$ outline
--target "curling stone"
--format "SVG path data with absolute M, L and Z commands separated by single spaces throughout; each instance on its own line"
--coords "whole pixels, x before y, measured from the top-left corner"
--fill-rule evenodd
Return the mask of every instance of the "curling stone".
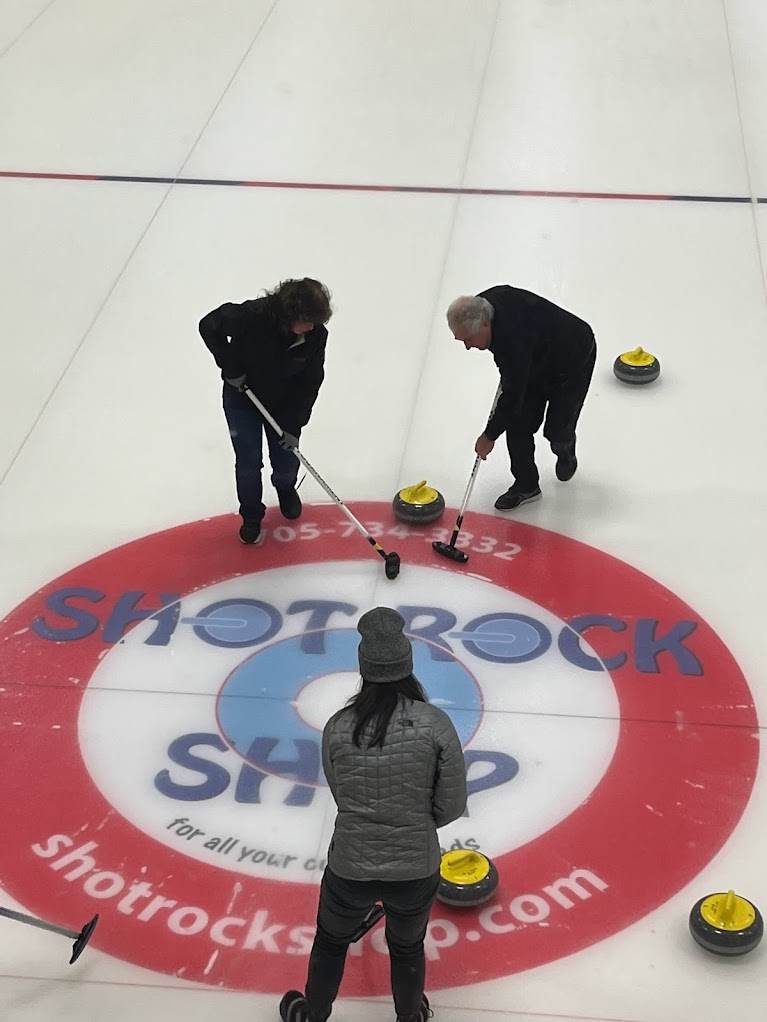
M 468 850 L 449 851 L 442 856 L 440 868 L 440 880 L 437 897 L 442 902 L 451 906 L 470 907 L 481 905 L 492 897 L 498 886 L 498 873 L 492 861 L 479 852 Z
M 426 481 L 422 480 L 418 484 L 399 490 L 392 503 L 394 514 L 399 520 L 409 523 L 429 523 L 435 521 L 445 512 L 445 502 L 443 496 L 435 489 L 427 485 Z
M 640 384 L 646 384 L 652 382 L 660 376 L 660 363 L 656 357 L 645 351 L 640 346 L 632 351 L 623 353 L 616 359 L 613 367 L 614 375 L 622 382 L 635 385 Z
M 726 893 L 715 893 L 699 900 L 692 909 L 689 920 L 689 928 L 694 939 L 702 948 L 716 955 L 729 957 L 745 955 L 756 948 L 762 939 L 764 926 L 760 911 L 751 903 L 731 890 Z

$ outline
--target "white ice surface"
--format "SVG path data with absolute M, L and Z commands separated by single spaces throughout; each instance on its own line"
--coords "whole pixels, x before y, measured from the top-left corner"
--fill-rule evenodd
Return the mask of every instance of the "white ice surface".
M 96 182 L 0 178 L 0 616 L 69 567 L 146 533 L 234 510 L 231 451 L 220 408 L 218 374 L 197 333 L 199 316 L 225 300 L 242 300 L 288 276 L 316 275 L 335 293 L 326 381 L 302 447 L 338 492 L 348 499 L 389 500 L 397 488 L 427 476 L 457 506 L 496 382 L 491 360 L 455 344 L 444 323 L 444 309 L 453 296 L 507 281 L 549 296 L 593 323 L 601 351 L 580 434 L 581 469 L 570 486 L 558 486 L 547 451 L 540 458 L 546 497 L 519 518 L 585 541 L 640 568 L 692 604 L 728 645 L 749 680 L 762 716 L 767 707 L 762 634 L 767 592 L 764 369 L 767 340 L 767 205 L 686 203 Z M 139 0 L 123 5 L 85 0 L 12 0 L 0 6 L 0 170 L 12 172 L 203 177 L 233 180 L 767 197 L 767 18 L 762 0 L 422 0 L 381 5 L 370 0 Z M 506 980 L 440 991 L 433 999 L 444 1022 L 475 1018 L 702 1022 L 724 1005 L 742 1017 L 760 1017 L 764 998 L 764 951 L 732 963 L 702 955 L 686 935 L 686 915 L 701 891 L 735 885 L 767 907 L 763 849 L 767 826 L 767 783 L 760 772 L 751 804 L 727 845 L 694 883 L 631 928 L 568 958 Z M 265 1020 L 276 1017 L 275 999 L 196 987 L 88 950 L 75 970 L 66 965 L 60 938 L 0 920 L 0 1015 L 11 1022 L 88 1019 Z M 650 392 L 629 392 L 611 376 L 614 355 L 640 344 L 659 354 L 664 376 Z M 502 443 L 480 473 L 472 504 L 486 509 L 509 481 Z M 361 1005 L 366 1018 L 390 1019 L 392 1008 L 385 1002 Z M 355 1019 L 361 1007 L 345 1000 L 333 1017 Z M 325 499 L 309 478 L 303 499 Z

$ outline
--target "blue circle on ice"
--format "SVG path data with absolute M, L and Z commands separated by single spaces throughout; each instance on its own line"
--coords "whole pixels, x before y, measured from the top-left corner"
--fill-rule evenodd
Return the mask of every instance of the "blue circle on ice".
M 359 633 L 354 629 L 330 629 L 292 637 L 261 649 L 237 666 L 224 683 L 217 700 L 218 721 L 223 738 L 254 766 L 266 766 L 266 772 L 289 775 L 288 763 L 294 763 L 303 755 L 311 757 L 319 754 L 320 733 L 305 722 L 297 713 L 294 702 L 300 691 L 313 680 L 329 674 L 358 671 Z M 414 672 L 426 691 L 430 701 L 449 715 L 464 746 L 470 741 L 481 721 L 482 699 L 476 679 L 450 651 L 412 636 Z M 329 708 L 328 716 L 340 708 Z M 274 770 L 268 767 L 270 761 L 274 761 Z
M 551 646 L 552 636 L 548 629 L 538 621 L 524 615 L 509 613 L 497 613 L 486 615 L 475 620 L 472 632 L 463 632 L 460 637 L 468 651 L 487 660 L 502 663 L 518 663 L 528 661 L 543 655 Z

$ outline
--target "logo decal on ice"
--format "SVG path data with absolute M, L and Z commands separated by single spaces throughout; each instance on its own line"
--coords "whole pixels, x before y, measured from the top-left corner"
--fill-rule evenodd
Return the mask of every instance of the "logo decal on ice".
M 278 992 L 300 983 L 313 933 L 316 893 L 335 813 L 321 770 L 320 739 L 325 720 L 353 693 L 358 681 L 356 620 L 372 604 L 395 605 L 407 620 L 417 674 L 435 703 L 451 715 L 464 746 L 470 793 L 467 815 L 440 833 L 443 848 L 480 847 L 496 861 L 502 879 L 496 897 L 479 911 L 434 910 L 427 940 L 431 988 L 499 977 L 565 956 L 622 929 L 668 899 L 702 869 L 727 839 L 748 801 L 757 767 L 756 719 L 748 686 L 725 646 L 692 610 L 652 580 L 600 551 L 533 527 L 474 514 L 475 534 L 460 538 L 472 551 L 468 571 L 437 561 L 429 543 L 447 530 L 396 526 L 384 504 L 360 504 L 354 512 L 403 556 L 402 574 L 391 584 L 333 507 L 308 507 L 301 523 L 269 530 L 265 547 L 243 550 L 229 517 L 182 526 L 104 554 L 45 587 L 0 624 L 6 847 L 0 881 L 26 908 L 68 925 L 95 910 L 103 916 L 94 946 L 145 968 L 238 989 Z M 384 994 L 389 984 L 381 927 L 351 949 L 346 989 L 357 994 Z M 730 730 L 711 758 L 711 724 Z

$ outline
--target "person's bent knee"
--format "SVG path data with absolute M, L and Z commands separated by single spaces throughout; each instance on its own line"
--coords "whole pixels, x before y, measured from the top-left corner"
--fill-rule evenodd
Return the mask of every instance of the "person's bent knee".
M 424 953 L 424 940 L 412 942 L 400 942 L 392 938 L 387 934 L 386 938 L 390 953 L 394 957 L 401 960 L 410 958 L 415 959 L 419 959 Z
M 345 955 L 350 942 L 346 940 L 339 939 L 318 927 L 315 937 L 314 945 L 316 949 L 325 954 L 336 956 L 340 956 Z

